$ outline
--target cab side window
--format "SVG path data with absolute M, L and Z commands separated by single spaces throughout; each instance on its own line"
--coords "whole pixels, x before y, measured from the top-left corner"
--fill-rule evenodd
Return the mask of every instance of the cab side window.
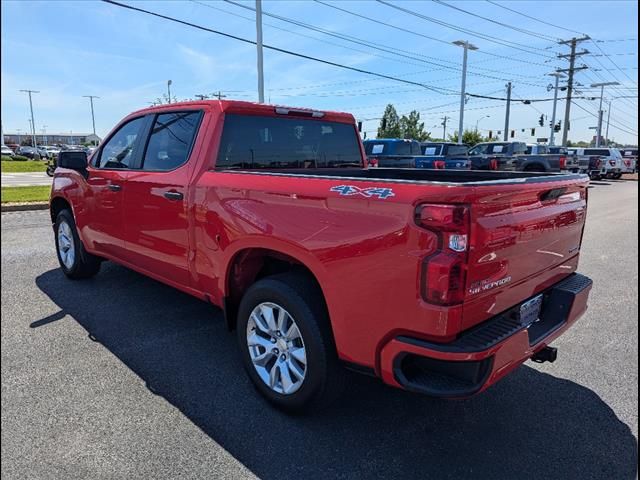
M 126 169 L 131 168 L 135 157 L 135 148 L 137 145 L 136 141 L 141 132 L 145 121 L 144 117 L 139 117 L 128 122 L 119 129 L 102 147 L 99 155 L 96 155 L 92 165 L 96 168 L 107 169 Z
M 172 170 L 184 164 L 187 160 L 191 151 L 193 142 L 195 138 L 202 112 L 198 111 L 159 114 L 156 118 L 151 131 L 142 166 L 143 170 L 162 171 Z

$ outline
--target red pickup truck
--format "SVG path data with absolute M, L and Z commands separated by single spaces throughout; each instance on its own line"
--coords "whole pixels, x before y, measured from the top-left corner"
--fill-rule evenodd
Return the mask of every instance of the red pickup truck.
M 352 115 L 232 101 L 200 101 L 158 106 L 131 113 L 109 134 L 88 161 L 84 152 L 61 152 L 51 191 L 50 209 L 60 267 L 71 280 L 96 275 L 103 260 L 112 260 L 222 308 L 229 328 L 236 330 L 244 366 L 257 389 L 276 406 L 292 411 L 309 410 L 325 405 L 337 396 L 345 380 L 344 367 L 377 376 L 389 385 L 439 397 L 462 398 L 486 389 L 530 358 L 538 362 L 555 360 L 557 350 L 548 346 L 585 312 L 592 281 L 576 272 L 586 214 L 588 177 L 582 175 L 521 172 L 364 168 L 365 153 Z

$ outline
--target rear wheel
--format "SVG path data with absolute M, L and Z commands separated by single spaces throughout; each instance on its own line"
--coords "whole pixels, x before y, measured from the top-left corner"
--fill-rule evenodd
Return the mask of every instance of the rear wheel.
M 89 253 L 85 249 L 78 235 L 77 230 L 73 216 L 70 211 L 65 209 L 58 213 L 55 225 L 55 239 L 57 254 L 61 268 L 67 277 L 74 279 L 88 278 L 97 274 L 100 268 L 101 260 L 100 258 Z
M 304 274 L 286 273 L 265 278 L 257 282 L 248 289 L 240 303 L 237 326 L 238 340 L 245 368 L 256 389 L 270 402 L 280 409 L 292 412 L 306 412 L 316 410 L 326 406 L 339 396 L 343 386 L 345 373 L 338 359 L 323 298 L 317 286 Z

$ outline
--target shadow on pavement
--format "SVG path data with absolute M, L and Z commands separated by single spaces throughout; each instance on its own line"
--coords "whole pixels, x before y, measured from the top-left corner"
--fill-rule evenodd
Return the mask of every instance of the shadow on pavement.
M 32 323 L 32 328 L 45 328 L 68 313 L 89 332 L 87 341 L 98 341 L 140 377 L 154 394 L 160 395 L 252 471 L 263 479 L 298 478 L 519 478 L 528 477 L 634 479 L 637 473 L 637 442 L 630 430 L 594 392 L 569 380 L 560 379 L 525 366 L 482 395 L 465 401 L 441 401 L 392 389 L 371 378 L 354 375 L 341 403 L 315 417 L 290 417 L 271 408 L 256 393 L 243 372 L 233 336 L 226 332 L 220 310 L 122 267 L 106 262 L 97 278 L 81 282 L 68 281 L 59 270 L 50 270 L 37 278 L 36 285 L 58 305 L 62 312 Z

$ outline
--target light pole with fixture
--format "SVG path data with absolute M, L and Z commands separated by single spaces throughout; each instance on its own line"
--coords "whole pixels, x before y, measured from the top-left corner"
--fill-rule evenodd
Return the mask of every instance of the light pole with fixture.
M 620 97 L 615 97 L 610 99 L 609 103 L 608 114 L 606 130 L 605 137 L 605 146 L 609 146 L 609 135 L 608 137 L 609 127 L 610 115 L 612 107 L 612 104 L 613 100 L 621 98 L 638 98 L 635 96 L 622 96 Z
M 490 118 L 490 115 L 486 115 L 486 116 L 479 118 L 476 122 L 475 132 L 477 133 L 478 131 L 478 127 L 479 121 L 486 118 Z
M 168 103 L 171 103 L 171 94 L 170 87 L 172 84 L 172 80 L 168 80 L 167 83 L 168 99 Z
M 605 82 L 601 83 L 597 83 L 591 84 L 591 87 L 594 88 L 600 87 L 601 89 L 600 102 L 598 114 L 598 122 L 596 138 L 596 142 L 595 146 L 598 147 L 600 146 L 600 142 L 602 130 L 603 112 L 602 108 L 604 87 L 607 86 L 612 86 L 619 85 L 619 82 Z
M 557 105 L 558 89 L 559 79 L 566 76 L 562 73 L 558 72 L 554 72 L 547 75 L 555 77 L 554 98 L 553 102 L 552 117 L 551 123 L 549 145 L 554 147 L 554 138 L 556 117 Z
M 458 144 L 462 144 L 464 112 L 465 99 L 467 61 L 468 50 L 478 50 L 478 47 L 472 44 L 467 41 L 458 40 L 458 41 L 451 42 L 455 45 L 460 46 L 464 48 L 463 61 L 462 72 L 461 91 L 460 110 L 459 119 L 458 140 Z

